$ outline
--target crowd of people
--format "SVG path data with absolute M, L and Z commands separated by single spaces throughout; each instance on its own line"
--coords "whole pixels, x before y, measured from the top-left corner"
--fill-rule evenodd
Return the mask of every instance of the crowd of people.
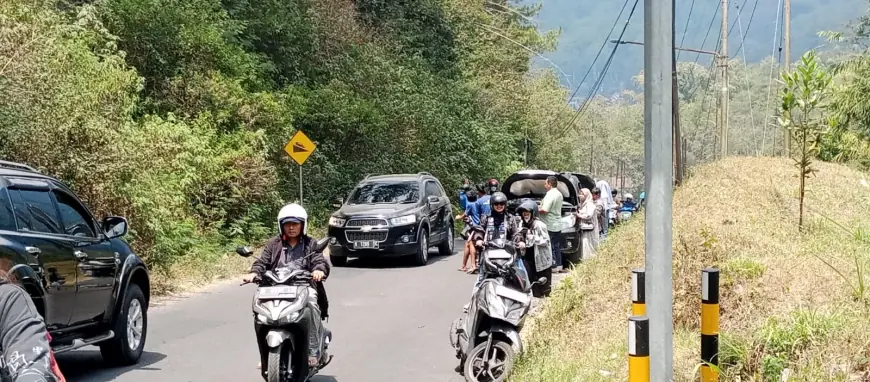
M 531 281 L 543 277 L 547 279 L 547 283 L 534 286 L 532 293 L 536 297 L 549 296 L 552 274 L 567 272 L 563 265 L 561 250 L 562 216 L 563 195 L 558 189 L 558 179 L 552 176 L 547 178 L 545 185 L 547 191 L 540 203 L 530 200 L 523 202 L 511 215 L 505 211 L 507 198 L 500 190 L 498 180 L 494 179 L 473 186 L 467 179 L 459 193 L 459 203 L 462 212 L 455 218 L 466 223 L 462 233 L 465 246 L 459 271 L 475 274 L 479 271 L 480 261 L 478 254 L 482 248 L 483 227 L 494 223 L 504 227 L 509 237 L 514 237 L 522 254 L 522 266 L 528 274 Z M 619 219 L 620 210 L 627 207 L 636 212 L 643 200 L 642 192 L 640 205 L 635 203 L 631 194 L 624 194 L 622 201 L 618 196 L 618 191 L 611 188 L 607 181 L 599 179 L 593 189 L 581 188 L 579 198 L 580 205 L 576 213 L 580 231 L 580 242 L 583 260 L 594 257 L 598 247 L 606 238 L 612 222 Z

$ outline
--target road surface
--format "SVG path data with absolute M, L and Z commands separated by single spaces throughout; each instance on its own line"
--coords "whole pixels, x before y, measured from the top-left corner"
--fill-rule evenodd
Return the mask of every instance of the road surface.
M 326 285 L 330 300 L 330 320 L 327 324 L 335 337 L 329 349 L 334 359 L 313 382 L 382 382 L 386 381 L 447 382 L 464 380 L 454 370 L 458 362 L 449 344 L 448 333 L 451 322 L 459 315 L 471 292 L 476 276 L 458 272 L 460 256 L 437 257 L 434 250 L 426 267 L 411 267 L 404 259 L 351 260 L 347 267 L 335 268 Z M 240 287 L 235 283 L 225 283 L 188 298 L 151 309 L 147 343 L 140 364 L 133 368 L 112 369 L 103 364 L 98 349 L 91 347 L 58 356 L 60 366 L 70 382 L 100 382 L 111 381 L 134 382 L 170 381 L 175 382 L 262 381 L 256 368 L 258 360 L 250 304 L 255 285 Z M 455 251 L 460 252 L 463 244 L 459 240 Z

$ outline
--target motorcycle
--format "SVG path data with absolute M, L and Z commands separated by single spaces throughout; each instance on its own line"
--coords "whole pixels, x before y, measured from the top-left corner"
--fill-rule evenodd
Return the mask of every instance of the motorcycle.
M 484 274 L 484 279 L 472 296 L 470 303 L 464 310 L 463 315 L 453 322 L 450 329 L 450 342 L 456 352 L 456 357 L 461 360 L 459 368 L 467 382 L 504 382 L 512 370 L 514 358 L 522 353 L 522 345 L 519 334 L 531 305 L 531 285 L 546 282 L 546 278 L 541 278 L 533 284 L 529 283 L 527 275 L 516 267 L 517 252 L 512 245 L 506 245 L 504 238 L 485 243 L 485 249 L 481 255 L 481 270 Z
M 259 285 L 253 298 L 252 307 L 255 319 L 262 327 L 256 334 L 259 341 L 267 345 L 268 353 L 262 360 L 263 375 L 266 382 L 306 382 L 331 362 L 332 356 L 328 355 L 328 346 L 332 339 L 332 332 L 322 327 L 323 337 L 321 341 L 320 358 L 315 367 L 309 367 L 308 358 L 308 324 L 307 320 L 311 318 L 308 291 L 313 276 L 307 270 L 296 269 L 292 262 L 288 266 L 265 272 L 262 277 L 258 277 L 252 282 Z M 330 238 L 325 238 L 315 243 L 314 253 L 321 252 L 328 244 Z M 254 252 L 248 247 L 239 247 L 236 251 L 241 257 L 250 257 Z

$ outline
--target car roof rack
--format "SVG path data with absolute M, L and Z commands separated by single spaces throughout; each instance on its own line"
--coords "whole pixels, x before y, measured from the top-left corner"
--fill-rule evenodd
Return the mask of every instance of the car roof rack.
M 432 176 L 432 174 L 428 172 L 418 172 L 418 175 L 428 176 Z
M 29 172 L 39 173 L 39 171 L 32 167 L 27 165 L 15 162 L 0 160 L 0 167 L 10 168 L 20 170 L 31 171 Z

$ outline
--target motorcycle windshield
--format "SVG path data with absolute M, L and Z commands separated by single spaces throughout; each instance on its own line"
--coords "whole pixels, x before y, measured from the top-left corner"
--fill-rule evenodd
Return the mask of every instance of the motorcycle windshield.
M 306 270 L 299 269 L 292 261 L 291 263 L 281 267 L 277 268 L 273 271 L 269 271 L 264 275 L 276 283 L 285 283 L 291 280 L 296 279 L 300 279 L 304 278 L 309 274 Z

